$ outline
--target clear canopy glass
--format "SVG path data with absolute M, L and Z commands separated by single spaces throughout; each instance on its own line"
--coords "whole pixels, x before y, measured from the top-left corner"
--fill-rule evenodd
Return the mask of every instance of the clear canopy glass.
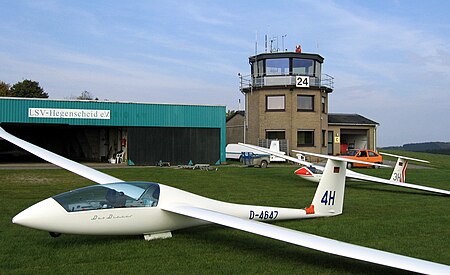
M 159 200 L 160 188 L 158 184 L 145 182 L 124 182 L 120 183 L 115 183 L 89 186 L 57 195 L 53 197 L 66 211 L 71 212 L 92 210 L 114 208 L 139 207 L 152 207 L 157 206 Z

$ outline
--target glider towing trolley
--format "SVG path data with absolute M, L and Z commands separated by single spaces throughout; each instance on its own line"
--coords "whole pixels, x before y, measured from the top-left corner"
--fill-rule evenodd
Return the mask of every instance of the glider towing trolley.
M 245 165 L 255 167 L 253 166 L 257 166 L 261 168 L 266 168 L 270 162 L 270 155 L 268 154 L 256 154 L 252 152 L 242 152 L 240 157 L 240 161 Z

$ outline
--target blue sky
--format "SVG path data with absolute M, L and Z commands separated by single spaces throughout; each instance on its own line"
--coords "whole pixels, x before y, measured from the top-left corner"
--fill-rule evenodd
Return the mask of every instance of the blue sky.
M 434 0 L 424 1 L 411 0 L 327 1 L 118 1 L 0 1 L 2 20 L 0 27 L 0 80 L 13 84 L 26 78 L 38 81 L 51 98 L 62 99 L 80 95 L 85 89 L 100 99 L 126 101 L 226 105 L 228 109 L 238 109 L 238 99 L 244 100 L 239 91 L 238 73 L 249 74 L 248 56 L 255 54 L 255 41 L 258 36 L 259 52 L 263 51 L 263 36 L 278 37 L 278 46 L 282 47 L 282 36 L 287 34 L 284 40 L 285 47 L 293 51 L 296 44 L 301 44 L 304 52 L 320 53 L 324 58 L 323 72 L 335 77 L 335 89 L 330 98 L 330 111 L 338 113 L 358 113 L 379 122 L 378 145 L 383 146 L 426 141 L 450 141 L 450 15 L 450 2 Z

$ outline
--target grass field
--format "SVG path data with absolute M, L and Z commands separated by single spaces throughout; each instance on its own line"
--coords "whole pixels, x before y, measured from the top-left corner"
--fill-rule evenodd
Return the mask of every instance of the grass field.
M 397 270 L 322 253 L 231 229 L 213 225 L 176 231 L 171 239 L 147 242 L 140 236 L 99 236 L 63 235 L 59 238 L 51 238 L 48 233 L 11 224 L 11 218 L 17 213 L 34 203 L 56 194 L 92 184 L 87 180 L 60 169 L 42 169 L 38 170 L 0 170 L 0 274 L 41 274 L 45 273 L 66 274 L 130 274 L 134 273 L 179 274 L 193 273 L 198 274 L 212 273 L 229 274 L 233 273 L 360 274 L 403 273 Z M 277 225 L 343 241 L 450 265 L 450 198 L 431 194 L 372 183 L 348 182 L 345 195 L 344 214 L 336 217 L 315 219 L 277 222 Z M 162 168 L 107 169 L 101 170 L 124 180 L 137 180 L 158 182 L 217 199 L 238 203 L 300 208 L 309 206 L 316 188 L 316 184 L 301 180 L 293 174 L 295 167 L 276 166 L 266 169 L 221 166 L 217 171 L 205 171 Z M 407 181 L 450 190 L 450 156 L 413 153 L 409 156 L 432 160 L 431 169 L 408 169 Z M 360 169 L 356 171 L 388 178 L 391 169 Z

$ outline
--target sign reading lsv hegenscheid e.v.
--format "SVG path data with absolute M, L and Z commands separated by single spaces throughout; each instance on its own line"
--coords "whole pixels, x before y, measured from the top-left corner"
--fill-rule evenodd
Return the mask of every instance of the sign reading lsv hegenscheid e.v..
M 83 109 L 70 109 L 48 108 L 28 108 L 28 118 L 53 118 L 76 119 L 105 119 L 109 120 L 111 116 L 110 110 L 105 110 Z

